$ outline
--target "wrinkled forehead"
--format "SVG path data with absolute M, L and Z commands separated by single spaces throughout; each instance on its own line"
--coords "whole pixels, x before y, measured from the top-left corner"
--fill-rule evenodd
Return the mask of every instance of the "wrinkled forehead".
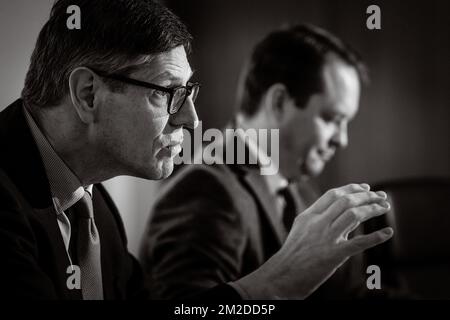
M 162 84 L 169 82 L 175 84 L 184 85 L 189 80 L 193 73 L 187 58 L 185 50 L 183 46 L 179 46 L 169 51 L 158 54 L 152 57 L 133 74 L 135 76 L 145 81 L 154 82 L 156 81 Z
M 349 118 L 353 118 L 358 109 L 360 94 L 360 86 L 361 86 L 357 70 L 352 66 L 343 61 L 338 58 L 333 57 L 329 57 L 322 70 L 323 82 L 323 91 L 329 103 L 329 106 L 337 109 L 340 113 L 344 114 Z

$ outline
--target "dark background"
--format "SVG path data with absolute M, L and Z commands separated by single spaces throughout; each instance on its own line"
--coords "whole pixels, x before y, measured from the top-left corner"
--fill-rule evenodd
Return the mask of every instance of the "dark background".
M 449 42 L 449 1 L 358 1 L 354 0 L 336 1 L 325 0 L 303 1 L 296 0 L 260 1 L 208 1 L 195 0 L 191 1 L 169 1 L 165 2 L 187 25 L 194 37 L 191 63 L 196 70 L 195 80 L 202 82 L 201 92 L 196 104 L 203 128 L 222 127 L 231 117 L 236 108 L 235 96 L 240 70 L 255 44 L 270 31 L 287 23 L 306 22 L 318 25 L 336 34 L 358 50 L 370 68 L 371 84 L 363 90 L 359 114 L 350 126 L 349 134 L 350 144 L 348 148 L 338 153 L 318 181 L 322 189 L 353 182 L 379 183 L 387 180 L 429 176 L 450 176 L 450 130 L 449 87 L 448 83 L 450 47 Z M 381 30 L 368 30 L 366 26 L 366 8 L 373 3 L 381 8 Z

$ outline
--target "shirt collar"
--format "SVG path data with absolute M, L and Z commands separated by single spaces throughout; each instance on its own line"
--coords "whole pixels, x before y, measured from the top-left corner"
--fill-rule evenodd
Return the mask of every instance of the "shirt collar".
M 92 185 L 83 187 L 79 179 L 58 155 L 49 142 L 25 106 L 24 107 L 24 111 L 26 119 L 43 161 L 45 169 L 49 181 L 53 202 L 58 215 L 62 213 L 73 205 L 84 196 L 86 190 L 92 197 Z
M 260 162 L 264 163 L 268 163 L 273 167 L 273 162 L 269 158 L 265 151 L 258 147 L 257 142 L 252 139 L 251 136 L 247 136 L 247 140 L 243 135 L 243 130 L 236 130 L 237 134 L 242 141 L 247 141 L 247 145 L 249 153 L 250 159 L 256 159 Z M 270 175 L 263 175 L 264 180 L 265 180 L 270 193 L 273 195 L 277 195 L 278 191 L 288 186 L 288 180 L 278 172 L 276 174 Z M 271 172 L 276 172 L 276 170 L 271 170 Z

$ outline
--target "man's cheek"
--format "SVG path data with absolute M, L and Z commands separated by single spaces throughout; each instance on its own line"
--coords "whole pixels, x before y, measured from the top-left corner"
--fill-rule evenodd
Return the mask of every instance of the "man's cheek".
M 150 119 L 149 129 L 153 137 L 155 137 L 161 135 L 167 125 L 169 118 L 169 116 L 165 114 L 166 115 L 160 115 L 156 114 L 151 118 Z
M 167 123 L 167 118 L 169 117 L 158 117 L 160 118 L 153 119 L 149 119 L 149 120 L 142 129 L 143 132 L 145 132 L 146 139 L 150 139 L 154 145 L 158 140 L 158 138 L 162 136 Z

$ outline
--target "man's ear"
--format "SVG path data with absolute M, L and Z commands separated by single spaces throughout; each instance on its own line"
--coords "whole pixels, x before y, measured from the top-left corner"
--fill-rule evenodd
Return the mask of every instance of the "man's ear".
M 90 69 L 83 67 L 78 67 L 72 71 L 69 77 L 69 88 L 71 101 L 81 121 L 87 124 L 95 121 L 97 111 L 94 102 L 95 90 L 97 89 L 96 76 Z
M 291 98 L 289 94 L 285 85 L 280 83 L 276 83 L 271 86 L 266 92 L 265 98 L 265 102 L 266 112 L 268 112 L 274 117 L 277 122 L 281 122 L 283 118 L 287 108 L 286 104 L 290 102 Z

